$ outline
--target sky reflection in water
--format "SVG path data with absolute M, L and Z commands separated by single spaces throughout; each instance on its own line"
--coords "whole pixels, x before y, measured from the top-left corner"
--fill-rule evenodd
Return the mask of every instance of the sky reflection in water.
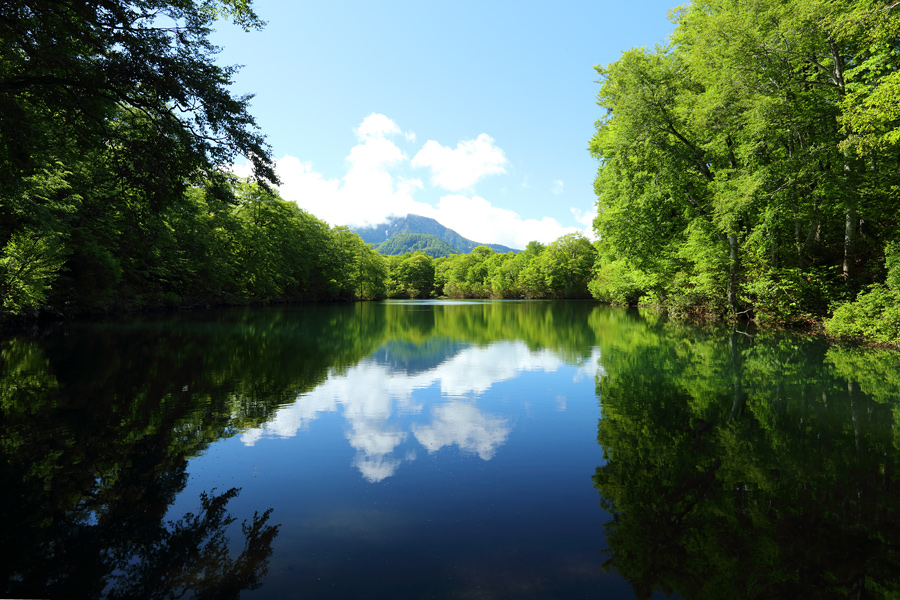
M 402 462 L 416 459 L 416 450 L 409 449 L 401 455 L 395 452 L 402 442 L 413 438 L 428 454 L 453 445 L 466 454 L 489 460 L 508 439 L 512 425 L 510 419 L 498 414 L 487 413 L 477 406 L 478 399 L 498 383 L 512 380 L 525 372 L 556 373 L 565 363 L 550 350 L 532 351 L 522 342 L 502 341 L 484 347 L 472 346 L 458 349 L 433 366 L 412 371 L 397 368 L 387 347 L 378 350 L 374 355 L 342 373 L 331 373 L 325 383 L 277 411 L 274 417 L 261 427 L 245 431 L 240 438 L 245 445 L 253 446 L 259 439 L 292 437 L 305 430 L 324 413 L 339 413 L 347 422 L 346 439 L 357 452 L 354 464 L 367 481 L 376 482 L 394 475 Z M 598 347 L 583 364 L 577 365 L 573 382 L 592 381 L 600 368 L 600 352 Z M 566 399 L 561 396 L 554 399 L 559 410 L 565 410 Z M 424 414 L 429 418 L 426 422 L 416 419 Z
M 600 348 L 579 344 L 563 351 L 513 338 L 474 342 L 465 339 L 479 334 L 445 336 L 406 334 L 381 340 L 365 357 L 346 365 L 330 367 L 320 382 L 283 402 L 258 426 L 241 429 L 235 436 L 218 441 L 188 463 L 189 482 L 168 511 L 173 516 L 189 510 L 202 490 L 238 487 L 242 493 L 230 504 L 236 515 L 271 507 L 273 521 L 281 526 L 261 588 L 244 594 L 250 598 L 311 597 L 319 598 L 520 597 L 555 598 L 586 593 L 604 582 L 627 593 L 627 582 L 602 570 L 602 523 L 609 517 L 600 505 L 591 477 L 603 454 L 596 442 L 599 409 L 594 377 L 602 372 Z M 439 331 L 449 310 L 454 323 L 483 310 L 474 304 L 387 306 L 387 314 L 419 319 Z M 550 304 L 500 306 L 505 318 L 529 327 L 519 312 L 537 310 L 542 317 L 555 310 Z M 577 327 L 594 308 L 584 304 L 571 326 Z

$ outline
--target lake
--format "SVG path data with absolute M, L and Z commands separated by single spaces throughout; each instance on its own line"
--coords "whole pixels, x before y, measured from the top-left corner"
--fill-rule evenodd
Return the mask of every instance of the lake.
M 237 598 L 640 598 L 669 595 L 687 598 L 898 597 L 900 579 L 900 352 L 831 346 L 815 336 L 731 326 L 698 326 L 668 321 L 653 311 L 610 308 L 590 302 L 414 301 L 213 310 L 56 325 L 0 340 L 0 490 L 2 596 L 58 598 Z

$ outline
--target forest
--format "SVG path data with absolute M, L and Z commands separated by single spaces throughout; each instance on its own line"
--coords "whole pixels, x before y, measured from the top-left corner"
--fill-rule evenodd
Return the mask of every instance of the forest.
M 761 0 L 750 4 L 729 0 L 705 0 L 689 3 L 669 13 L 676 28 L 665 47 L 629 49 L 617 62 L 595 68 L 600 76 L 597 103 L 604 109 L 589 148 L 600 164 L 596 180 L 598 256 L 591 287 L 596 297 L 610 302 L 658 304 L 678 313 L 715 313 L 767 322 L 792 323 L 826 320 L 826 329 L 838 336 L 866 336 L 882 341 L 900 341 L 900 145 L 900 10 L 897 3 L 863 0 Z
M 0 19 L 0 292 L 3 316 L 63 315 L 264 302 L 359 300 L 440 295 L 459 297 L 585 297 L 594 251 L 587 239 L 562 239 L 547 247 L 535 243 L 522 255 L 499 254 L 484 246 L 472 253 L 436 261 L 420 253 L 385 258 L 345 227 L 332 227 L 280 197 L 270 151 L 248 110 L 249 97 L 233 97 L 227 89 L 235 70 L 214 64 L 215 47 L 207 39 L 216 19 L 228 18 L 247 29 L 263 26 L 247 1 L 231 0 L 178 3 L 107 0 L 93 5 L 61 2 L 8 2 Z M 250 159 L 254 176 L 241 180 L 222 167 L 242 156 Z
M 670 13 L 675 29 L 665 46 L 627 50 L 617 62 L 597 67 L 601 115 L 588 150 L 598 161 L 596 243 L 574 233 L 545 245 L 533 241 L 522 253 L 500 253 L 481 245 L 471 252 L 433 259 L 422 252 L 384 257 L 347 228 L 331 226 L 280 197 L 271 151 L 249 111 L 249 98 L 228 91 L 236 68 L 218 66 L 209 37 L 216 19 L 228 19 L 249 31 L 264 26 L 247 0 L 58 2 L 16 0 L 4 3 L 0 39 L 0 317 L 29 317 L 230 304 L 394 298 L 593 298 L 613 304 L 659 306 L 672 313 L 790 324 L 824 322 L 830 334 L 900 342 L 900 103 L 900 7 L 867 0 L 763 0 L 749 5 L 729 0 L 694 1 Z M 246 157 L 254 173 L 248 180 L 235 177 L 226 167 Z

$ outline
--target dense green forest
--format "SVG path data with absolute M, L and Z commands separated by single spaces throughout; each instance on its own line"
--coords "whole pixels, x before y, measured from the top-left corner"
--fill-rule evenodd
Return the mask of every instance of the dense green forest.
M 376 299 L 386 297 L 594 298 L 615 304 L 653 304 L 681 314 L 698 313 L 785 323 L 825 321 L 831 334 L 890 342 L 900 341 L 900 108 L 900 9 L 870 1 L 766 0 L 749 5 L 723 0 L 690 3 L 672 12 L 675 31 L 666 47 L 627 50 L 618 61 L 600 68 L 598 103 L 605 109 L 589 148 L 598 161 L 596 243 L 574 234 L 515 253 L 479 246 L 468 253 L 434 258 L 434 240 L 419 240 L 424 251 L 384 257 L 349 229 L 330 226 L 279 197 L 270 150 L 249 112 L 249 97 L 234 97 L 228 90 L 235 70 L 216 65 L 209 35 L 216 19 L 229 19 L 247 29 L 263 26 L 246 0 L 69 3 L 16 1 L 4 3 L 0 34 L 0 317 L 283 301 Z M 222 168 L 242 156 L 251 161 L 253 177 L 243 181 Z
M 700 311 L 753 317 L 760 321 L 796 322 L 819 319 L 835 312 L 827 327 L 838 335 L 868 335 L 883 341 L 900 340 L 900 104 L 900 7 L 870 0 L 762 0 L 751 4 L 728 0 L 707 0 L 690 3 L 669 14 L 676 27 L 666 47 L 627 50 L 618 61 L 600 68 L 598 104 L 605 109 L 589 148 L 601 165 L 594 185 L 598 196 L 598 261 L 591 287 L 595 297 L 612 302 L 661 304 L 677 312 Z
M 272 187 L 277 182 L 269 150 L 248 111 L 249 97 L 233 97 L 227 89 L 235 70 L 216 66 L 208 36 L 215 18 L 229 18 L 245 28 L 262 26 L 247 2 L 240 0 L 181 2 L 104 0 L 96 3 L 6 2 L 0 20 L 0 293 L 3 314 L 66 313 L 261 301 L 381 297 L 385 268 L 374 252 L 346 229 L 332 228 L 277 196 Z M 220 168 L 246 156 L 253 167 L 253 181 L 241 181 Z
M 472 252 L 433 259 L 421 251 L 389 258 L 389 272 L 387 282 L 388 297 L 426 298 L 440 296 L 455 298 L 590 298 L 589 283 L 596 252 L 590 241 L 578 234 L 568 234 L 548 245 L 531 242 L 524 251 L 499 253 L 486 246 L 478 246 Z
M 233 97 L 228 90 L 234 70 L 214 65 L 215 47 L 207 40 L 216 18 L 229 18 L 246 29 L 262 27 L 247 1 L 233 0 L 173 3 L 108 0 L 92 4 L 18 1 L 5 4 L 0 26 L 0 290 L 2 316 L 76 313 L 299 300 L 341 300 L 448 295 L 459 297 L 584 297 L 594 251 L 586 240 L 561 240 L 545 249 L 538 244 L 518 258 L 482 247 L 471 254 L 435 262 L 420 252 L 386 259 L 347 228 L 331 227 L 278 196 L 271 154 L 248 109 L 248 97 Z M 240 156 L 250 157 L 253 178 L 242 181 L 221 168 Z M 569 263 L 577 270 L 563 273 Z

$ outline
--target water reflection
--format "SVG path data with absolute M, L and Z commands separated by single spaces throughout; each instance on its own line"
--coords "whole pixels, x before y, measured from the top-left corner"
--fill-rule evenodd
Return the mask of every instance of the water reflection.
M 188 402 L 191 392 L 179 379 L 162 384 L 155 370 L 161 363 L 144 347 L 145 363 L 125 374 L 110 365 L 131 357 L 118 355 L 73 355 L 69 364 L 53 361 L 56 346 L 25 339 L 10 339 L 0 344 L 0 514 L 4 520 L 0 532 L 0 593 L 3 597 L 106 598 L 165 597 L 174 594 L 215 597 L 237 597 L 241 590 L 256 588 L 267 569 L 278 527 L 270 522 L 271 510 L 262 508 L 238 522 L 227 508 L 240 489 L 208 490 L 192 501 L 198 509 L 173 520 L 168 516 L 169 505 L 186 486 L 188 458 L 202 452 L 211 442 L 234 433 L 232 425 L 199 384 L 200 404 Z M 100 337 L 83 341 L 95 348 L 111 341 Z
M 607 374 L 596 383 L 604 414 L 597 433 L 607 461 L 593 477 L 607 509 L 615 516 L 605 527 L 609 548 L 608 568 L 629 579 L 638 598 L 647 598 L 654 590 L 678 594 L 687 600 L 713 598 L 888 598 L 900 592 L 900 370 L 900 354 L 830 347 L 819 341 L 777 334 L 704 335 L 671 327 L 645 332 L 643 339 L 632 339 L 627 356 L 607 346 Z
M 435 305 L 424 311 L 413 306 L 377 304 L 261 310 L 235 310 L 76 324 L 0 341 L 0 514 L 4 519 L 0 542 L 0 595 L 46 597 L 162 597 L 167 595 L 236 597 L 241 589 L 255 589 L 266 573 L 279 526 L 269 522 L 277 517 L 260 497 L 252 495 L 231 515 L 238 488 L 194 487 L 185 499 L 189 465 L 219 441 L 238 435 L 247 446 L 264 437 L 292 436 L 328 412 L 346 419 L 345 438 L 356 454 L 352 463 L 367 481 L 382 481 L 418 455 L 451 447 L 488 461 L 509 438 L 510 420 L 478 406 L 480 397 L 493 386 L 528 370 L 554 371 L 562 362 L 595 365 L 593 333 L 583 326 L 596 306 L 511 303 L 503 306 Z M 427 408 L 419 393 L 438 389 L 444 402 Z M 567 316 L 568 326 L 550 326 L 554 317 Z
M 262 439 L 292 437 L 309 428 L 312 422 L 327 413 L 340 413 L 347 423 L 346 438 L 357 454 L 353 462 L 367 481 L 377 482 L 393 475 L 403 462 L 415 460 L 415 450 L 397 451 L 411 435 L 429 454 L 450 446 L 488 461 L 507 440 L 512 427 L 508 420 L 498 415 L 484 413 L 477 405 L 478 398 L 498 383 L 514 379 L 524 372 L 535 371 L 550 373 L 559 369 L 563 361 L 557 353 L 545 350 L 532 350 L 522 341 L 501 341 L 481 346 L 432 337 L 423 345 L 422 357 L 414 361 L 408 357 L 415 355 L 414 347 L 394 341 L 376 350 L 371 357 L 350 368 L 331 373 L 324 383 L 277 411 L 273 418 L 260 427 L 245 431 L 240 439 L 250 447 Z M 578 366 L 576 378 L 593 377 L 599 369 L 599 349 L 595 348 Z M 436 389 L 445 402 L 426 410 L 416 391 Z M 422 415 L 430 420 L 421 422 Z M 564 400 L 558 405 L 564 409 Z
M 591 303 L 368 304 L 204 313 L 81 325 L 0 341 L 0 553 L 0 596 L 81 597 L 228 595 L 263 584 L 251 597 L 544 597 L 642 597 L 659 590 L 691 598 L 900 596 L 900 361 L 897 354 L 830 347 L 809 337 L 726 331 L 667 323 L 653 313 L 609 310 Z M 598 549 L 608 547 L 608 572 L 601 571 Z
M 416 438 L 429 452 L 435 452 L 445 447 L 456 446 L 462 451 L 475 454 L 483 460 L 490 460 L 500 446 L 506 442 L 511 428 L 508 421 L 498 416 L 484 414 L 473 404 L 458 400 L 454 400 L 433 409 L 433 419 L 430 424 L 423 426 L 413 425 L 413 431 Z

